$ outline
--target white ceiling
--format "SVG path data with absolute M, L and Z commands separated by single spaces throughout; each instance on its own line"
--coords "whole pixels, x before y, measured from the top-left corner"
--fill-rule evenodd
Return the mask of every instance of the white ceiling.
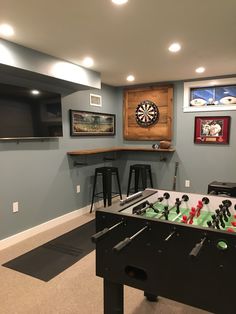
M 95 63 L 92 69 L 101 72 L 102 82 L 115 86 L 128 85 L 125 78 L 129 74 L 133 74 L 136 78 L 135 84 L 175 80 L 236 74 L 236 0 L 131 0 L 123 6 L 117 7 L 109 0 L 0 0 L 0 23 L 10 23 L 15 29 L 15 35 L 10 40 L 21 45 L 67 60 L 77 64 L 82 64 L 82 59 L 88 55 L 94 58 Z M 169 44 L 176 41 L 180 42 L 182 46 L 181 52 L 172 55 L 168 50 Z M 206 67 L 206 72 L 202 74 L 195 73 L 195 69 L 200 66 Z

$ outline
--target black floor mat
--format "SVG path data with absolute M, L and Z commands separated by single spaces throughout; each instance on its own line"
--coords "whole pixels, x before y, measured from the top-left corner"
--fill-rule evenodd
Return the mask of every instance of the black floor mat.
M 2 265 L 4 266 L 39 279 L 44 281 L 48 281 L 72 265 L 92 251 L 96 247 L 91 241 L 91 237 L 95 232 L 95 219 L 65 234 L 48 242 L 43 245 L 24 254 Z

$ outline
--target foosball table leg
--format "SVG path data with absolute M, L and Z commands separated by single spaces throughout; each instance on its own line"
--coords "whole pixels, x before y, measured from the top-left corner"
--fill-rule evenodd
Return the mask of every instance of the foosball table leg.
M 149 302 L 158 302 L 158 296 L 153 294 L 147 293 L 149 292 L 144 292 L 144 295 Z
M 124 288 L 122 284 L 114 283 L 104 279 L 104 314 L 123 314 L 124 312 Z

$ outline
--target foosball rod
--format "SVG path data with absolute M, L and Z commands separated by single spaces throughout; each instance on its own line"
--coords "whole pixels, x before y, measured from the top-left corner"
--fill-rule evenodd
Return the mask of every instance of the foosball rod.
M 175 208 L 176 208 L 176 205 L 172 206 L 172 207 L 168 209 L 168 206 L 165 206 L 163 212 L 162 210 L 162 214 L 157 218 L 160 219 L 167 214 L 169 214 L 169 212 Z
M 124 223 L 124 222 L 123 218 L 122 221 L 119 222 L 109 228 L 107 227 L 93 235 L 92 235 L 91 239 L 93 243 L 95 243 L 99 240 L 109 232 L 114 229 L 118 227 L 119 226 Z
M 146 202 L 149 206 L 148 206 L 141 210 L 141 214 L 145 209 L 148 209 L 150 207 L 152 208 L 154 212 L 158 214 L 160 211 L 154 207 L 154 204 L 149 202 L 148 200 L 147 202 Z M 167 192 L 165 192 L 162 197 L 158 197 L 157 202 L 162 202 L 165 198 L 167 201 L 170 197 L 170 194 Z
M 177 209 L 177 212 L 179 212 L 179 207 L 184 200 L 185 202 L 189 200 L 189 197 L 187 195 L 183 195 L 181 200 L 178 199 L 180 198 L 176 198 L 175 206 L 174 204 L 170 209 L 166 210 L 164 208 L 164 210 L 161 216 L 157 218 L 159 218 L 159 219 L 166 215 L 166 213 L 170 214 L 168 213 L 175 208 Z
M 131 243 L 133 239 L 134 239 L 140 234 L 149 228 L 149 226 L 146 226 L 144 227 L 130 237 L 127 237 L 123 240 L 113 247 L 113 250 L 116 252 L 118 252 L 125 248 L 125 247 Z

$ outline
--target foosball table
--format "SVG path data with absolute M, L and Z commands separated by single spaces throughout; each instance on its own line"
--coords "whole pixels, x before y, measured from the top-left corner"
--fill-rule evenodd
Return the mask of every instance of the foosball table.
M 159 295 L 164 297 L 218 314 L 231 314 L 236 313 L 236 308 L 234 304 L 236 277 L 236 199 L 218 196 L 204 195 L 149 189 L 137 193 L 113 206 L 96 211 L 96 233 L 91 240 L 96 243 L 96 275 L 104 278 L 104 314 L 123 313 L 124 309 L 123 299 L 124 295 L 123 286 L 127 285 L 144 291 L 145 297 L 150 301 L 157 301 Z

